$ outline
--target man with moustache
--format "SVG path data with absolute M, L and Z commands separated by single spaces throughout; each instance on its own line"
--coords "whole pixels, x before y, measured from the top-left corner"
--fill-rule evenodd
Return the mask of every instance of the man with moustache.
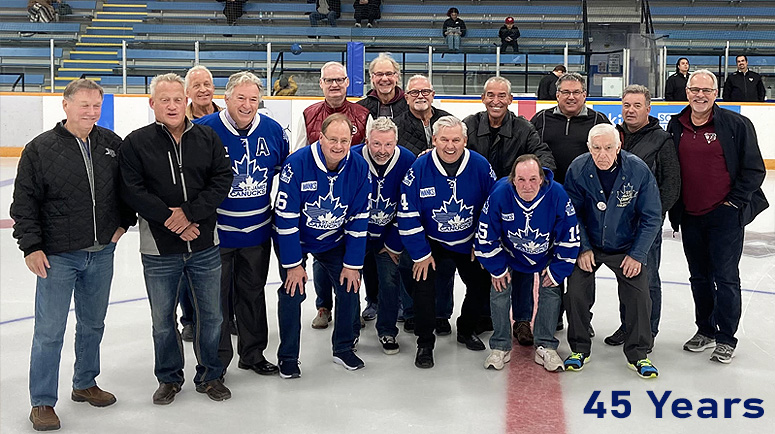
M 478 218 L 495 178 L 492 168 L 482 156 L 465 148 L 467 132 L 465 124 L 453 116 L 446 116 L 434 123 L 433 140 L 436 149 L 419 157 L 405 175 L 401 188 L 402 195 L 397 219 L 402 242 L 414 263 L 412 268 L 414 308 L 416 317 L 415 331 L 418 349 L 415 359 L 416 367 L 425 369 L 434 367 L 433 349 L 435 342 L 434 332 L 436 280 L 436 261 L 449 259 L 455 264 L 466 287 L 466 293 L 457 324 L 457 341 L 471 350 L 480 351 L 486 348 L 476 334 L 476 324 L 486 303 L 490 281 L 489 273 L 483 269 L 473 254 L 473 238 Z
M 140 248 L 146 286 L 151 310 L 155 359 L 154 373 L 160 385 L 153 395 L 153 404 L 164 405 L 172 403 L 184 382 L 184 353 L 175 323 L 175 312 L 181 287 L 181 281 L 185 279 L 192 295 L 196 336 L 193 343 L 197 364 L 194 380 L 197 392 L 207 394 L 210 399 L 220 401 L 231 398 L 231 393 L 222 381 L 223 367 L 218 357 L 222 318 L 220 299 L 221 264 L 216 231 L 216 210 L 226 197 L 233 178 L 229 159 L 219 138 L 211 128 L 191 123 L 185 116 L 184 79 L 173 73 L 155 76 L 151 83 L 150 105 L 156 118 L 155 122 L 132 132 L 125 138 L 120 155 L 123 199 L 139 214 Z
M 698 70 L 690 75 L 685 92 L 690 104 L 678 114 L 671 117 L 667 130 L 671 134 L 677 150 L 681 173 L 681 198 L 670 211 L 670 218 L 674 231 L 683 228 L 682 241 L 689 268 L 691 289 L 695 305 L 695 321 L 698 331 L 683 347 L 685 351 L 700 352 L 714 347 L 710 360 L 726 364 L 731 363 L 737 344 L 735 336 L 741 315 L 741 292 L 739 268 L 744 238 L 744 227 L 769 205 L 761 189 L 766 173 L 753 124 L 744 116 L 714 104 L 718 91 L 716 75 L 707 70 Z
M 224 318 L 229 318 L 230 293 L 234 294 L 234 312 L 237 317 L 239 368 L 253 371 L 261 375 L 274 375 L 279 370 L 262 355 L 268 343 L 268 328 L 264 287 L 267 279 L 271 254 L 271 194 L 274 175 L 278 173 L 289 152 L 289 142 L 283 128 L 270 118 L 257 112 L 261 99 L 261 80 L 250 72 L 239 72 L 230 76 L 225 91 L 226 110 L 199 119 L 194 122 L 211 127 L 219 136 L 230 158 L 234 179 L 226 199 L 217 209 L 218 237 L 220 241 L 221 275 L 221 305 Z M 219 357 L 225 372 L 233 356 L 231 335 L 228 322 L 224 321 L 221 330 Z
M 299 365 L 301 304 L 306 298 L 305 284 L 308 279 L 305 269 L 306 257 L 311 254 L 317 260 L 320 268 L 329 281 L 333 282 L 337 306 L 332 337 L 333 361 L 350 371 L 364 368 L 364 363 L 354 352 L 360 329 L 357 318 L 361 269 L 366 251 L 371 181 L 366 161 L 350 152 L 352 125 L 345 114 L 335 113 L 322 122 L 319 141 L 290 155 L 282 168 L 275 207 L 275 221 L 282 284 L 278 290 L 278 309 L 280 333 L 278 360 L 281 378 L 288 379 L 301 377 Z
M 69 83 L 64 90 L 62 106 L 67 118 L 52 129 L 38 136 L 25 146 L 19 161 L 10 213 L 14 221 L 13 235 L 24 254 L 25 265 L 37 276 L 35 295 L 35 317 L 29 373 L 29 391 L 32 408 L 29 418 L 35 430 L 56 430 L 60 428 L 60 421 L 54 410 L 58 397 L 59 368 L 65 330 L 70 306 L 73 298 L 76 318 L 75 359 L 71 399 L 98 407 L 106 407 L 116 402 L 115 396 L 97 386 L 96 379 L 100 372 L 100 346 L 109 299 L 116 243 L 136 220 L 135 214 L 120 200 L 120 181 L 117 155 L 122 140 L 111 131 L 95 125 L 100 118 L 104 90 L 92 80 L 80 79 Z
M 371 79 L 372 90 L 368 92 L 365 98 L 357 103 L 361 105 L 369 110 L 371 118 L 385 117 L 393 119 L 409 110 L 403 91 L 397 84 L 401 78 L 399 64 L 387 53 L 381 53 L 369 63 L 369 72 Z
M 366 144 L 353 146 L 352 154 L 361 156 L 368 164 L 372 182 L 369 217 L 367 252 L 364 266 L 370 260 L 375 263 L 380 290 L 374 304 L 377 308 L 376 317 L 376 327 L 379 340 L 385 353 L 389 355 L 398 353 L 399 347 L 396 338 L 398 331 L 396 324 L 399 307 L 400 288 L 403 287 L 398 266 L 401 252 L 403 248 L 399 238 L 395 219 L 397 205 L 400 201 L 400 183 L 408 169 L 415 160 L 415 156 L 405 148 L 397 145 L 398 134 L 396 125 L 388 117 L 379 117 L 368 125 Z
M 600 266 L 604 264 L 616 275 L 620 303 L 624 305 L 626 332 L 623 350 L 629 366 L 642 378 L 656 378 L 659 372 L 646 355 L 653 342 L 649 320 L 651 310 L 646 263 L 648 252 L 660 230 L 661 224 L 659 190 L 648 166 L 638 157 L 621 149 L 619 134 L 615 127 L 609 124 L 600 124 L 591 128 L 588 136 L 589 152 L 574 160 L 568 169 L 564 187 L 577 214 L 580 248 L 574 269 L 568 280 L 565 302 L 569 321 L 568 340 L 572 352 L 564 362 L 565 370 L 581 371 L 590 359 L 592 343 L 589 328 L 592 315 L 590 310 L 595 300 L 595 275 Z

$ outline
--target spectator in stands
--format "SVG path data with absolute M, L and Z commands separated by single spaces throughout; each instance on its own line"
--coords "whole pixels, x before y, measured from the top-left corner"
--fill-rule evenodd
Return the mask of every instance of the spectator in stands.
M 249 0 L 216 0 L 223 3 L 224 3 L 224 7 L 223 12 L 227 20 L 227 25 L 233 25 L 237 22 L 235 21 L 244 14 L 244 4 Z
M 42 22 L 46 23 L 59 20 L 59 16 L 53 5 L 54 2 L 61 3 L 61 0 L 29 0 L 28 5 L 28 14 L 30 22 Z
M 188 70 L 185 77 L 185 81 L 186 97 L 191 101 L 186 108 L 186 116 L 189 120 L 193 120 L 222 110 L 222 108 L 213 102 L 214 90 L 214 86 L 212 73 L 203 65 L 197 65 Z
M 677 202 L 680 192 L 680 169 L 678 159 L 672 137 L 661 127 L 658 119 L 649 115 L 651 108 L 651 100 L 650 91 L 644 86 L 635 84 L 625 87 L 622 97 L 622 123 L 617 126 L 622 139 L 622 149 L 640 157 L 649 167 L 654 175 L 659 189 L 663 223 L 667 211 Z M 661 253 L 662 236 L 660 231 L 648 252 L 646 267 L 651 304 L 650 321 L 652 337 L 656 337 L 661 314 L 661 282 L 659 272 Z M 605 338 L 604 342 L 609 345 L 622 345 L 625 341 L 626 329 L 624 321 L 624 306 L 620 304 L 621 325 L 612 335 Z
M 727 364 L 732 362 L 737 342 L 736 334 L 741 316 L 741 289 L 739 263 L 742 255 L 745 228 L 768 204 L 761 187 L 767 174 L 754 127 L 748 118 L 714 103 L 718 90 L 716 75 L 707 70 L 698 70 L 690 75 L 686 92 L 690 104 L 678 114 L 672 116 L 667 128 L 677 148 L 681 171 L 681 198 L 668 214 L 674 230 L 683 229 L 682 242 L 690 274 L 690 283 L 695 306 L 695 323 L 698 331 L 682 346 L 685 351 L 698 352 L 714 348 L 710 360 Z
M 443 34 L 450 50 L 456 52 L 460 52 L 461 39 L 466 33 L 466 26 L 464 21 L 459 18 L 459 9 L 453 7 L 448 10 L 447 15 L 449 17 L 443 24 Z
M 294 76 L 287 77 L 289 78 L 282 77 L 275 81 L 274 88 L 275 96 L 291 96 L 295 95 L 298 89 L 298 86 L 294 79 Z
M 676 63 L 676 72 L 666 80 L 664 101 L 688 101 L 686 94 L 686 83 L 689 76 L 688 70 L 689 72 L 690 64 L 688 58 L 684 57 L 680 57 Z
M 500 28 L 499 32 L 499 36 L 502 42 L 501 48 L 504 53 L 508 47 L 512 47 L 515 54 L 519 51 L 518 43 L 518 39 L 520 36 L 520 32 L 517 26 L 514 25 L 514 17 L 507 17 L 505 20 L 505 24 Z
M 369 72 L 371 79 L 372 90 L 368 92 L 365 98 L 357 103 L 369 109 L 371 118 L 386 117 L 393 119 L 407 111 L 408 107 L 404 92 L 397 84 L 400 79 L 400 65 L 387 53 L 380 53 L 379 56 L 372 60 L 369 66 Z
M 320 20 L 328 20 L 330 27 L 336 27 L 336 19 L 341 16 L 341 0 L 316 0 L 316 10 L 311 13 L 309 17 L 311 26 L 317 27 Z
M 537 93 L 537 100 L 557 100 L 556 91 L 556 83 L 559 77 L 566 73 L 568 69 L 563 65 L 557 65 L 550 73 L 543 77 L 539 83 Z
M 354 10 L 355 27 L 361 27 L 363 19 L 367 19 L 367 27 L 370 28 L 376 24 L 377 19 L 381 18 L 381 0 L 355 0 L 353 4 Z
M 117 402 L 114 395 L 99 388 L 95 381 L 100 372 L 100 345 L 103 335 L 112 279 L 116 244 L 129 227 L 136 223 L 136 216 L 120 199 L 120 181 L 117 155 L 122 139 L 109 130 L 95 125 L 100 116 L 103 99 L 103 89 L 93 81 L 81 79 L 70 82 L 64 90 L 62 106 L 67 119 L 34 139 L 24 148 L 19 162 L 10 214 L 14 221 L 13 235 L 24 254 L 24 263 L 37 277 L 35 293 L 34 328 L 29 373 L 29 390 L 32 409 L 29 418 L 35 430 L 56 430 L 60 428 L 60 421 L 54 410 L 58 397 L 61 353 L 71 300 L 74 296 L 76 326 L 75 361 L 71 399 L 77 402 L 89 402 L 92 406 L 105 407 Z
M 737 102 L 751 102 L 764 101 L 766 93 L 761 77 L 758 73 L 749 70 L 747 56 L 743 55 L 736 56 L 737 67 L 737 71 L 729 76 L 725 82 L 723 90 L 723 100 Z

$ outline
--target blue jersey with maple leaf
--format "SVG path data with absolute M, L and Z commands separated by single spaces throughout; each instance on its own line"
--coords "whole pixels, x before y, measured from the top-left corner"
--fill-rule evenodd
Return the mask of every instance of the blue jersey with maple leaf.
M 397 224 L 395 218 L 398 204 L 400 200 L 400 185 L 407 171 L 416 158 L 412 152 L 402 146 L 396 146 L 394 154 L 388 161 L 383 175 L 379 176 L 378 172 L 373 165 L 372 160 L 368 155 L 368 147 L 364 144 L 352 146 L 351 151 L 354 155 L 361 156 L 368 164 L 372 179 L 372 185 L 370 205 L 370 215 L 368 229 L 368 247 L 379 250 L 384 247 L 398 254 L 403 248 L 399 238 Z
M 428 238 L 437 241 L 453 252 L 471 254 L 474 234 L 480 211 L 496 179 L 493 171 L 486 159 L 478 153 L 464 149 L 461 163 L 455 176 L 448 176 L 435 150 L 418 158 L 407 172 L 401 186 L 402 195 L 397 218 L 401 240 L 415 263 L 427 259 L 431 252 Z
M 553 174 L 549 169 L 543 168 L 547 180 L 532 201 L 527 202 L 519 197 L 514 186 L 507 178 L 503 178 L 496 183 L 480 215 L 475 244 L 475 253 L 480 262 L 493 277 L 503 277 L 509 268 L 524 273 L 535 273 L 547 268 L 554 283 L 562 282 L 573 270 L 578 254 L 580 241 L 575 210 L 567 194 L 561 185 L 553 180 Z
M 371 190 L 371 180 L 367 164 L 361 157 L 353 156 L 352 151 L 339 163 L 338 171 L 329 171 L 318 141 L 291 154 L 286 161 L 281 172 L 275 208 L 275 222 L 281 265 L 285 268 L 292 268 L 301 264 L 304 254 L 326 251 L 345 243 L 344 266 L 353 269 L 361 269 L 365 256 L 369 215 L 369 202 Z
M 272 215 L 270 196 L 274 175 L 278 173 L 289 153 L 289 140 L 283 128 L 274 120 L 258 113 L 246 135 L 241 135 L 230 122 L 226 115 L 228 111 L 224 110 L 195 120 L 192 122 L 211 127 L 217 134 L 226 148 L 227 155 L 231 160 L 233 175 L 233 181 L 228 194 L 217 210 L 217 226 L 220 246 L 226 248 L 239 248 L 259 245 L 268 240 L 272 233 L 271 225 Z

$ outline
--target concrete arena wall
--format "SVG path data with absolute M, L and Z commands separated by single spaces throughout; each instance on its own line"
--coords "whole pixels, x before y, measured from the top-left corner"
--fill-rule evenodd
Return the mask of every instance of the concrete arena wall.
M 40 133 L 51 128 L 64 117 L 60 94 L 0 93 L 0 156 L 18 156 L 23 146 Z M 150 109 L 147 95 L 115 95 L 107 94 L 99 125 L 110 128 L 123 137 L 135 129 L 148 124 L 154 120 L 153 113 Z M 721 103 L 723 107 L 736 111 L 748 117 L 755 125 L 761 150 L 769 169 L 775 169 L 775 135 L 769 134 L 768 122 L 775 118 L 775 104 L 759 103 L 745 103 L 741 104 Z M 264 101 L 264 111 L 280 123 L 292 135 L 298 118 L 306 107 L 323 98 L 267 97 Z M 460 117 L 483 110 L 481 100 L 461 97 L 437 97 L 433 105 Z M 511 107 L 514 112 L 529 118 L 537 111 L 554 105 L 547 102 L 540 102 L 530 99 L 515 100 Z M 588 106 L 607 115 L 615 123 L 621 123 L 621 106 L 619 101 L 588 101 Z M 660 119 L 664 127 L 672 114 L 682 109 L 683 105 L 661 102 L 652 102 L 652 115 Z M 217 97 L 216 102 L 223 106 L 222 97 Z

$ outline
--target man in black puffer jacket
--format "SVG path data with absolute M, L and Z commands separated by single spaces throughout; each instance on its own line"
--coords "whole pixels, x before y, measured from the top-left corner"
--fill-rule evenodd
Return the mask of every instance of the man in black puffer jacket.
M 482 98 L 486 110 L 466 117 L 464 121 L 468 129 L 468 148 L 477 152 L 485 157 L 490 163 L 497 177 L 501 178 L 509 175 L 513 169 L 514 163 L 519 156 L 525 154 L 535 154 L 543 166 L 555 171 L 555 163 L 550 149 L 540 138 L 533 125 L 522 116 L 517 116 L 508 109 L 512 102 L 511 85 L 507 79 L 500 77 L 492 77 L 485 82 Z
M 63 340 L 71 299 L 74 294 L 77 323 L 76 334 L 76 359 L 73 383 L 72 400 L 103 407 L 116 402 L 115 396 L 99 388 L 94 380 L 100 371 L 99 346 L 102 339 L 113 271 L 113 264 L 116 242 L 136 220 L 133 212 L 121 202 L 118 155 L 121 139 L 115 133 L 94 125 L 100 117 L 103 94 L 102 88 L 91 80 L 80 79 L 72 82 L 65 88 L 63 106 L 67 118 L 53 129 L 40 135 L 27 144 L 19 162 L 10 214 L 14 221 L 14 236 L 24 254 L 27 267 L 37 276 L 34 331 L 30 364 L 30 397 L 33 408 L 30 417 L 35 430 L 59 429 L 60 423 L 54 410 L 58 397 L 58 373 Z
M 372 60 L 369 66 L 369 72 L 371 79 L 372 90 L 367 93 L 366 97 L 359 101 L 358 104 L 368 109 L 373 120 L 379 117 L 387 117 L 393 119 L 409 110 L 403 90 L 397 84 L 401 77 L 399 64 L 387 53 L 380 53 L 379 56 Z
M 450 114 L 446 111 L 432 107 L 435 92 L 432 85 L 426 76 L 416 75 L 409 79 L 405 93 L 409 110 L 401 115 L 394 119 L 399 131 L 398 137 L 400 145 L 408 149 L 417 156 L 424 151 L 432 148 L 432 125 L 440 118 Z

